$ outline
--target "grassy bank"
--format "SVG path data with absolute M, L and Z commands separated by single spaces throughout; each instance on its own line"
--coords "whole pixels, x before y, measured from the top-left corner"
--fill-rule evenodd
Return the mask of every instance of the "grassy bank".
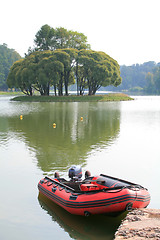
M 12 99 L 14 101 L 32 102 L 99 102 L 116 101 L 125 101 L 132 100 L 134 99 L 125 94 L 121 93 L 111 93 L 109 94 L 102 95 L 88 96 L 89 95 L 81 96 L 72 95 L 68 96 L 60 96 L 62 97 L 56 96 L 58 97 L 52 96 L 31 96 L 33 97 L 27 96 L 19 96 Z
M 0 95 L 15 95 L 13 96 L 18 95 L 25 95 L 21 92 L 10 92 L 4 91 L 0 91 Z

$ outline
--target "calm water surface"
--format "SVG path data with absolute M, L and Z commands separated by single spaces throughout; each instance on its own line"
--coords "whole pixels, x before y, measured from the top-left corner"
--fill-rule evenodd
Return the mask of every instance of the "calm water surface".
M 67 177 L 67 172 L 69 167 L 74 164 L 78 164 L 82 166 L 84 172 L 89 169 L 93 175 L 102 173 L 118 177 L 141 184 L 149 189 L 152 199 L 149 207 L 156 208 L 160 207 L 159 175 L 160 163 L 160 97 L 135 97 L 135 101 L 123 102 L 97 103 L 27 103 L 11 102 L 9 97 L 0 96 L 0 178 L 1 186 L 0 209 L 0 239 L 6 240 L 51 239 L 113 239 L 114 234 L 124 215 L 115 218 L 103 216 L 95 216 L 88 218 L 73 216 L 42 196 L 38 194 L 37 183 L 44 175 L 52 176 L 57 169 L 62 177 Z M 53 123 L 56 123 L 56 129 L 53 128 Z M 20 120 L 20 115 L 23 115 L 23 120 Z

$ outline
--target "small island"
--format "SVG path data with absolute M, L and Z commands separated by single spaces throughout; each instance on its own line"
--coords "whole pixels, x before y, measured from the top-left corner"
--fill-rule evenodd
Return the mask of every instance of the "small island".
M 79 96 L 75 95 L 63 96 L 17 96 L 12 99 L 12 101 L 32 102 L 100 102 L 117 101 L 123 101 L 134 100 L 131 97 L 125 94 L 121 93 L 108 93 L 110 94 L 99 95 L 87 96 L 89 95 Z

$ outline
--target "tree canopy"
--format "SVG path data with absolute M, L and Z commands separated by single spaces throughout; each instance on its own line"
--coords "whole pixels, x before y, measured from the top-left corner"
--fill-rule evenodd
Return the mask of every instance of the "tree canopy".
M 153 68 L 153 70 L 146 75 L 146 84 L 145 89 L 144 89 L 146 93 L 151 94 L 158 94 L 159 96 L 160 92 L 160 66 L 156 66 L 158 67 Z
M 53 87 L 55 95 L 63 95 L 63 91 L 65 91 L 65 95 L 68 95 L 68 87 L 76 82 L 77 92 L 78 95 L 83 95 L 84 90 L 88 90 L 88 95 L 94 95 L 98 89 L 115 91 L 115 85 L 118 91 L 126 90 L 131 91 L 138 90 L 142 90 L 147 93 L 152 94 L 160 94 L 160 86 L 159 81 L 160 69 L 159 71 L 160 63 L 156 64 L 155 62 L 151 61 L 140 64 L 135 64 L 131 66 L 121 66 L 120 69 L 118 63 L 108 55 L 102 52 L 93 51 L 87 41 L 87 37 L 82 33 L 65 29 L 61 27 L 57 28 L 53 28 L 46 24 L 39 29 L 35 36 L 33 49 L 30 47 L 24 59 L 21 59 L 20 55 L 14 50 L 8 48 L 6 44 L 0 45 L 0 90 L 6 90 L 10 87 L 20 88 L 26 95 L 32 95 L 34 89 L 38 90 L 41 95 L 48 95 L 49 93 L 50 87 Z M 13 66 L 11 64 L 18 60 Z M 9 74 L 9 68 L 12 67 Z M 6 80 L 8 84 L 7 87 Z
M 65 95 L 68 95 L 68 86 L 77 82 L 77 94 L 83 95 L 84 89 L 88 89 L 88 95 L 94 95 L 98 89 L 102 86 L 114 85 L 115 87 L 121 83 L 120 71 L 118 63 L 108 55 L 102 52 L 98 52 L 90 50 L 79 50 L 71 48 L 64 49 L 59 49 L 52 51 L 48 50 L 44 51 L 37 51 L 16 62 L 12 67 L 8 76 L 7 82 L 9 87 L 14 87 L 20 88 L 22 92 L 28 95 L 32 95 L 34 89 L 38 90 L 41 95 L 49 95 L 49 91 L 51 86 L 55 87 L 54 88 L 55 95 L 57 95 L 57 89 L 59 96 L 63 95 L 63 86 L 65 90 Z
M 21 58 L 21 57 L 15 50 L 11 49 L 10 50 L 7 46 L 7 44 L 2 44 L 4 45 L 0 45 L 0 90 L 7 90 L 8 88 L 7 84 L 6 83 L 7 78 L 9 71 L 10 68 L 14 62 Z
M 34 51 L 54 50 L 59 49 L 70 48 L 79 49 L 77 50 L 84 49 L 90 49 L 90 45 L 87 42 L 87 37 L 82 33 L 80 33 L 76 31 L 67 30 L 67 29 L 60 27 L 55 29 L 46 24 L 47 25 L 43 25 L 40 30 L 36 33 L 34 41 L 34 46 L 32 49 L 31 46 L 28 50 L 28 54 L 32 53 Z
M 122 80 L 120 76 L 120 69 L 118 63 L 112 58 L 108 55 L 103 52 L 98 52 L 90 50 L 80 50 L 78 54 L 77 63 L 76 78 L 77 76 L 77 85 L 80 90 L 80 94 L 81 94 L 87 86 L 88 90 L 88 94 L 90 95 L 94 95 L 98 89 L 102 86 L 106 87 L 107 86 L 111 85 L 118 86 L 121 82 Z
M 35 45 L 33 49 L 30 48 L 24 59 L 16 62 L 12 67 L 8 76 L 7 82 L 9 87 L 15 87 L 20 88 L 22 92 L 28 95 L 32 95 L 34 89 L 38 90 L 41 95 L 49 95 L 50 87 L 53 87 L 55 95 L 57 95 L 57 89 L 59 97 L 63 95 L 63 88 L 65 91 L 65 95 L 68 95 L 68 87 L 76 82 L 77 84 L 77 94 L 82 96 L 85 89 L 88 89 L 88 94 L 93 96 L 101 86 L 106 86 L 110 85 L 117 86 L 121 83 L 120 70 L 118 63 L 108 55 L 102 52 L 90 50 L 90 46 L 87 42 L 87 38 L 84 34 L 73 31 L 69 31 L 61 27 L 55 29 L 46 24 L 42 26 L 40 30 L 36 33 L 34 41 Z

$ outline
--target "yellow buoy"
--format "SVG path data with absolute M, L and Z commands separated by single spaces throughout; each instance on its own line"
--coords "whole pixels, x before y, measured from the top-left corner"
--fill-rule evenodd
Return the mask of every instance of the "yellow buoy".
M 56 128 L 56 123 L 53 123 L 53 128 Z
M 23 118 L 23 115 L 20 115 L 20 120 L 24 119 Z
M 81 121 L 83 121 L 83 117 L 81 117 Z

